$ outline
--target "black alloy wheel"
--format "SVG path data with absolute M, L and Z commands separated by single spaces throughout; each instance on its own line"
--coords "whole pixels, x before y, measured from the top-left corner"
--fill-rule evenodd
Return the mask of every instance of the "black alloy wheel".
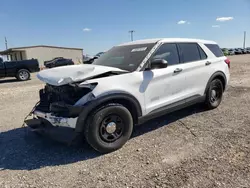
M 110 114 L 103 120 L 100 126 L 100 137 L 101 137 L 103 141 L 108 142 L 113 142 L 121 137 L 122 134 L 124 129 L 124 122 L 120 116 L 116 114 Z
M 131 114 L 129 110 L 125 107 L 120 104 L 115 103 L 111 103 L 103 106 L 97 109 L 92 113 L 90 115 L 87 120 L 86 124 L 84 126 L 84 135 L 86 140 L 89 144 L 91 146 L 96 150 L 102 153 L 108 153 L 116 150 L 120 148 L 127 142 L 131 135 L 133 130 L 133 119 Z
M 224 88 L 223 89 L 223 85 L 221 81 L 222 80 L 216 79 L 211 82 L 206 94 L 206 104 L 209 109 L 212 109 L 217 108 L 220 104 L 222 100 Z

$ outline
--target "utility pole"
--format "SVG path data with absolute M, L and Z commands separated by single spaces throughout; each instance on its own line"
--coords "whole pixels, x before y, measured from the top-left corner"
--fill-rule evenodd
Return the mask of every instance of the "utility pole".
M 7 38 L 5 36 L 5 43 L 6 51 L 8 48 Z
M 7 38 L 5 36 L 5 43 L 6 51 L 8 48 Z M 9 55 L 7 55 L 7 60 L 9 60 Z
M 129 32 L 131 36 L 131 41 L 133 41 L 133 34 L 135 31 L 134 30 L 130 30 Z
M 246 42 L 245 44 L 246 40 L 246 31 L 244 31 L 244 38 L 243 45 L 243 49 L 245 49 L 245 48 Z

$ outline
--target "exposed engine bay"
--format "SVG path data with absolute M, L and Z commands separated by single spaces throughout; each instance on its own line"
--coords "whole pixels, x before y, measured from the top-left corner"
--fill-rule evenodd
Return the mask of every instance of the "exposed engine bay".
M 39 93 L 40 97 L 40 101 L 36 109 L 37 110 L 47 113 L 52 112 L 56 115 L 56 113 L 60 111 L 54 107 L 56 107 L 57 106 L 59 108 L 69 107 L 73 105 L 82 97 L 88 93 L 91 92 L 91 88 L 84 88 L 76 86 L 70 85 L 57 86 L 53 86 L 48 84 L 46 84 L 45 88 L 40 90 Z M 60 116 L 69 116 L 67 115 L 62 113 Z

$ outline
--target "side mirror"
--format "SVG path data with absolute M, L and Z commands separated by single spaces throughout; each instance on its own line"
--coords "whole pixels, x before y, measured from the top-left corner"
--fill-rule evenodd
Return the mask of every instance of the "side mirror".
M 168 66 L 168 62 L 166 60 L 162 59 L 155 59 L 151 61 L 150 64 L 150 69 L 155 69 L 166 68 Z
M 2 64 L 3 60 L 0 56 L 0 64 L 1 62 Z

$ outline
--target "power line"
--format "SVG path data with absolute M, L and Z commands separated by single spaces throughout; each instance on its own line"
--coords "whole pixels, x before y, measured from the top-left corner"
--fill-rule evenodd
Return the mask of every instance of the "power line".
M 133 34 L 135 31 L 134 30 L 130 30 L 129 32 L 131 36 L 131 41 L 133 41 Z

